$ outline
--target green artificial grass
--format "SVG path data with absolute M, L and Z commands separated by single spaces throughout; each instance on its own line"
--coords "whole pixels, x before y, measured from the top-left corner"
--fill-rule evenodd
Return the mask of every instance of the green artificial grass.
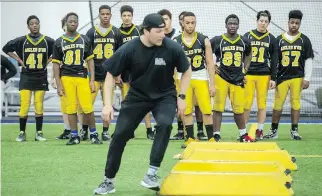
M 3 196 L 16 196 L 20 195 L 27 196 L 85 196 L 92 195 L 93 191 L 103 180 L 106 157 L 109 143 L 105 141 L 103 145 L 93 145 L 88 141 L 82 141 L 80 145 L 72 146 L 65 146 L 67 140 L 56 140 L 55 137 L 59 135 L 63 129 L 63 125 L 57 124 L 44 124 L 44 134 L 48 141 L 46 142 L 34 142 L 35 128 L 35 124 L 27 124 L 27 141 L 22 143 L 15 142 L 19 127 L 19 124 L 1 124 L 1 134 L 2 138 L 1 143 L 2 154 L 1 183 Z M 140 125 L 136 132 L 136 139 L 132 140 L 128 142 L 124 152 L 121 166 L 116 178 L 116 193 L 113 195 L 126 196 L 133 195 L 137 196 L 150 195 L 155 195 L 155 192 L 146 189 L 140 186 L 140 182 L 147 171 L 149 164 L 149 158 L 152 142 L 146 138 L 144 125 Z M 300 124 L 299 129 L 303 139 L 302 141 L 294 141 L 290 139 L 289 131 L 290 125 L 280 125 L 279 134 L 278 145 L 288 151 L 290 155 L 322 155 L 322 125 L 308 125 Z M 319 195 L 322 191 L 321 183 L 322 167 L 322 158 L 299 157 L 297 157 L 298 171 L 291 174 L 294 180 L 293 187 L 295 194 L 300 196 L 311 195 Z M 168 147 L 164 160 L 158 173 L 162 179 L 167 175 L 178 160 L 172 159 L 173 155 L 180 153 L 183 151 L 180 147 L 183 141 L 171 141 Z M 222 127 L 222 141 L 235 141 L 238 134 L 236 125 L 230 124 L 224 124 Z M 98 126 L 97 130 L 101 134 L 102 127 Z M 114 126 L 111 126 L 110 130 L 114 130 Z M 267 124 L 266 130 L 270 129 Z M 215 185 L 211 188 L 215 190 Z

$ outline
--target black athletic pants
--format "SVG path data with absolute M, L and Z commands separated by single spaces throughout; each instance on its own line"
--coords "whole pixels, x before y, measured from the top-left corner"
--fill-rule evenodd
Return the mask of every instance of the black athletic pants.
M 156 130 L 156 134 L 153 143 L 150 155 L 150 166 L 160 167 L 162 161 L 167 148 L 172 128 L 172 124 L 175 116 L 176 110 L 176 96 L 166 96 L 162 98 L 156 100 L 152 100 L 148 101 L 138 97 L 128 94 L 125 99 L 122 103 L 119 115 L 117 121 L 114 134 L 111 141 L 108 152 L 105 170 L 105 176 L 108 178 L 114 178 L 119 169 L 121 162 L 122 155 L 127 142 L 132 136 L 135 130 L 148 112 L 152 111 L 153 116 L 157 123 Z

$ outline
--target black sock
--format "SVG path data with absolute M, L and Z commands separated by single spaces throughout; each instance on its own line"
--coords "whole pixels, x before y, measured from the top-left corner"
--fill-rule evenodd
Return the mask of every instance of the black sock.
M 197 122 L 197 127 L 198 133 L 200 131 L 201 132 L 202 131 L 203 133 L 203 122 Z
M 272 131 L 273 130 L 277 130 L 278 128 L 278 123 L 272 123 L 271 126 Z
M 147 133 L 148 133 L 152 132 L 152 128 L 147 128 Z
M 183 130 L 183 122 L 180 120 L 178 120 L 177 124 L 178 122 L 178 130 Z
M 108 132 L 109 127 L 103 127 L 103 132 Z
M 84 131 L 88 131 L 88 127 L 90 126 L 87 125 L 82 125 L 83 132 Z
M 293 132 L 294 131 L 297 131 L 298 129 L 298 124 L 292 124 L 291 128 Z
M 194 129 L 193 125 L 189 125 L 185 126 L 185 127 L 187 135 L 187 140 L 189 138 L 193 138 L 194 140 L 194 132 L 193 127 Z
M 37 131 L 42 131 L 43 120 L 43 116 L 37 116 L 39 117 L 35 117 L 36 123 L 36 131 L 39 132 Z
M 21 131 L 25 132 L 27 120 L 27 118 L 19 118 L 20 127 L 20 131 Z
M 208 139 L 208 140 L 212 138 L 213 138 L 213 125 L 211 124 L 209 125 L 205 125 L 207 135 Z

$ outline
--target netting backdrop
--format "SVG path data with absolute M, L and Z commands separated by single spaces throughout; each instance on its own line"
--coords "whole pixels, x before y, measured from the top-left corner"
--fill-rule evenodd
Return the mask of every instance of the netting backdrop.
M 318 19 L 321 17 L 322 2 L 308 2 L 304 1 L 288 2 L 235 2 L 177 2 L 137 2 L 125 1 L 127 2 L 118 1 L 110 2 L 92 2 L 92 12 L 94 20 L 94 24 L 99 24 L 98 16 L 99 6 L 107 4 L 112 7 L 112 14 L 111 24 L 119 28 L 121 24 L 120 9 L 122 5 L 131 5 L 134 9 L 134 15 L 133 22 L 136 24 L 141 24 L 145 16 L 150 13 L 156 12 L 164 8 L 170 10 L 172 14 L 172 24 L 174 28 L 179 29 L 178 15 L 183 11 L 190 11 L 194 12 L 197 18 L 197 31 L 201 32 L 211 38 L 216 35 L 220 35 L 226 31 L 225 26 L 225 18 L 230 14 L 236 14 L 240 19 L 239 33 L 242 34 L 252 29 L 256 28 L 256 12 L 262 10 L 269 10 L 272 16 L 272 20 L 268 30 L 276 37 L 286 30 L 287 30 L 288 16 L 289 11 L 293 9 L 300 9 L 304 15 L 300 31 L 309 37 L 313 46 L 315 57 L 313 62 L 314 70 L 309 89 L 303 91 L 301 103 L 301 114 L 308 116 L 321 118 L 322 108 L 321 100 L 322 82 L 322 56 L 322 38 L 321 34 L 322 30 L 322 26 Z M 46 97 L 45 111 L 55 112 L 59 113 L 59 100 L 57 96 L 48 94 Z M 268 115 L 272 112 L 272 108 L 274 97 L 274 90 L 270 90 L 268 95 L 267 106 Z M 87 19 L 83 18 L 81 20 L 87 20 L 89 24 L 79 27 L 79 32 L 85 34 L 91 26 L 91 19 L 89 15 Z M 102 101 L 99 95 L 94 106 L 97 116 L 102 109 Z M 288 97 L 285 103 L 283 112 L 286 114 L 290 113 L 290 103 Z M 231 113 L 231 106 L 227 99 L 226 106 L 226 114 Z M 255 100 L 251 111 L 256 111 L 256 98 Z M 320 101 L 318 101 L 318 94 L 320 94 Z M 320 89 L 320 93 L 316 92 Z
M 313 74 L 309 89 L 303 91 L 301 103 L 302 105 L 302 114 L 311 115 L 320 115 L 322 110 L 318 106 L 316 90 L 322 87 L 322 60 L 321 56 L 322 52 L 322 38 L 321 34 L 322 30 L 322 25 L 315 20 L 320 16 L 320 10 L 322 10 L 322 2 L 295 2 L 209 2 L 108 2 L 108 5 L 112 6 L 112 15 L 111 23 L 116 26 L 119 27 L 122 22 L 120 16 L 120 9 L 122 5 L 131 5 L 134 9 L 134 15 L 133 22 L 136 24 L 141 24 L 145 15 L 158 11 L 164 8 L 169 10 L 172 14 L 172 24 L 174 28 L 179 28 L 179 24 L 178 15 L 183 11 L 190 11 L 194 12 L 197 18 L 197 31 L 201 32 L 211 38 L 216 35 L 220 35 L 226 31 L 225 26 L 225 18 L 230 14 L 236 14 L 240 19 L 239 33 L 243 34 L 252 29 L 256 28 L 256 15 L 257 11 L 268 9 L 272 16 L 272 20 L 268 30 L 276 37 L 287 29 L 288 15 L 289 11 L 293 9 L 300 9 L 304 14 L 300 31 L 309 37 L 312 43 L 315 53 Z M 268 95 L 267 106 L 267 111 L 271 113 L 274 96 L 274 90 L 270 90 Z M 92 10 L 94 18 L 98 16 L 98 9 L 102 2 L 92 2 Z M 284 106 L 284 113 L 290 113 L 290 103 L 288 97 Z M 226 106 L 227 112 L 231 112 L 231 106 L 227 99 Z M 252 111 L 256 111 L 256 98 L 254 100 Z M 97 25 L 100 21 L 96 18 L 93 23 Z

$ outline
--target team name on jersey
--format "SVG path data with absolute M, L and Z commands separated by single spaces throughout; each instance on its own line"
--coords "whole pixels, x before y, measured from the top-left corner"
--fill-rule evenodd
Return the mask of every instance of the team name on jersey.
M 301 51 L 302 50 L 302 46 L 296 45 L 285 45 L 287 46 L 282 46 L 281 49 L 281 51 L 290 50 L 297 50 Z
M 260 46 L 269 47 L 269 43 L 265 42 L 257 41 L 251 41 L 251 45 L 254 46 Z
M 115 43 L 115 42 L 114 38 L 95 38 L 94 41 L 94 43 Z
M 37 53 L 47 52 L 47 48 L 25 48 L 24 52 L 39 52 Z
M 131 36 L 123 38 L 123 43 L 125 43 L 137 37 L 140 37 L 138 36 Z
M 243 52 L 244 51 L 244 47 L 236 46 L 226 46 L 222 48 L 222 51 L 239 51 Z
M 84 44 L 71 44 L 67 45 L 62 48 L 63 50 L 64 51 L 77 48 L 84 48 Z
M 186 50 L 185 53 L 187 55 L 200 54 L 201 54 L 203 50 L 201 48 L 199 49 Z

